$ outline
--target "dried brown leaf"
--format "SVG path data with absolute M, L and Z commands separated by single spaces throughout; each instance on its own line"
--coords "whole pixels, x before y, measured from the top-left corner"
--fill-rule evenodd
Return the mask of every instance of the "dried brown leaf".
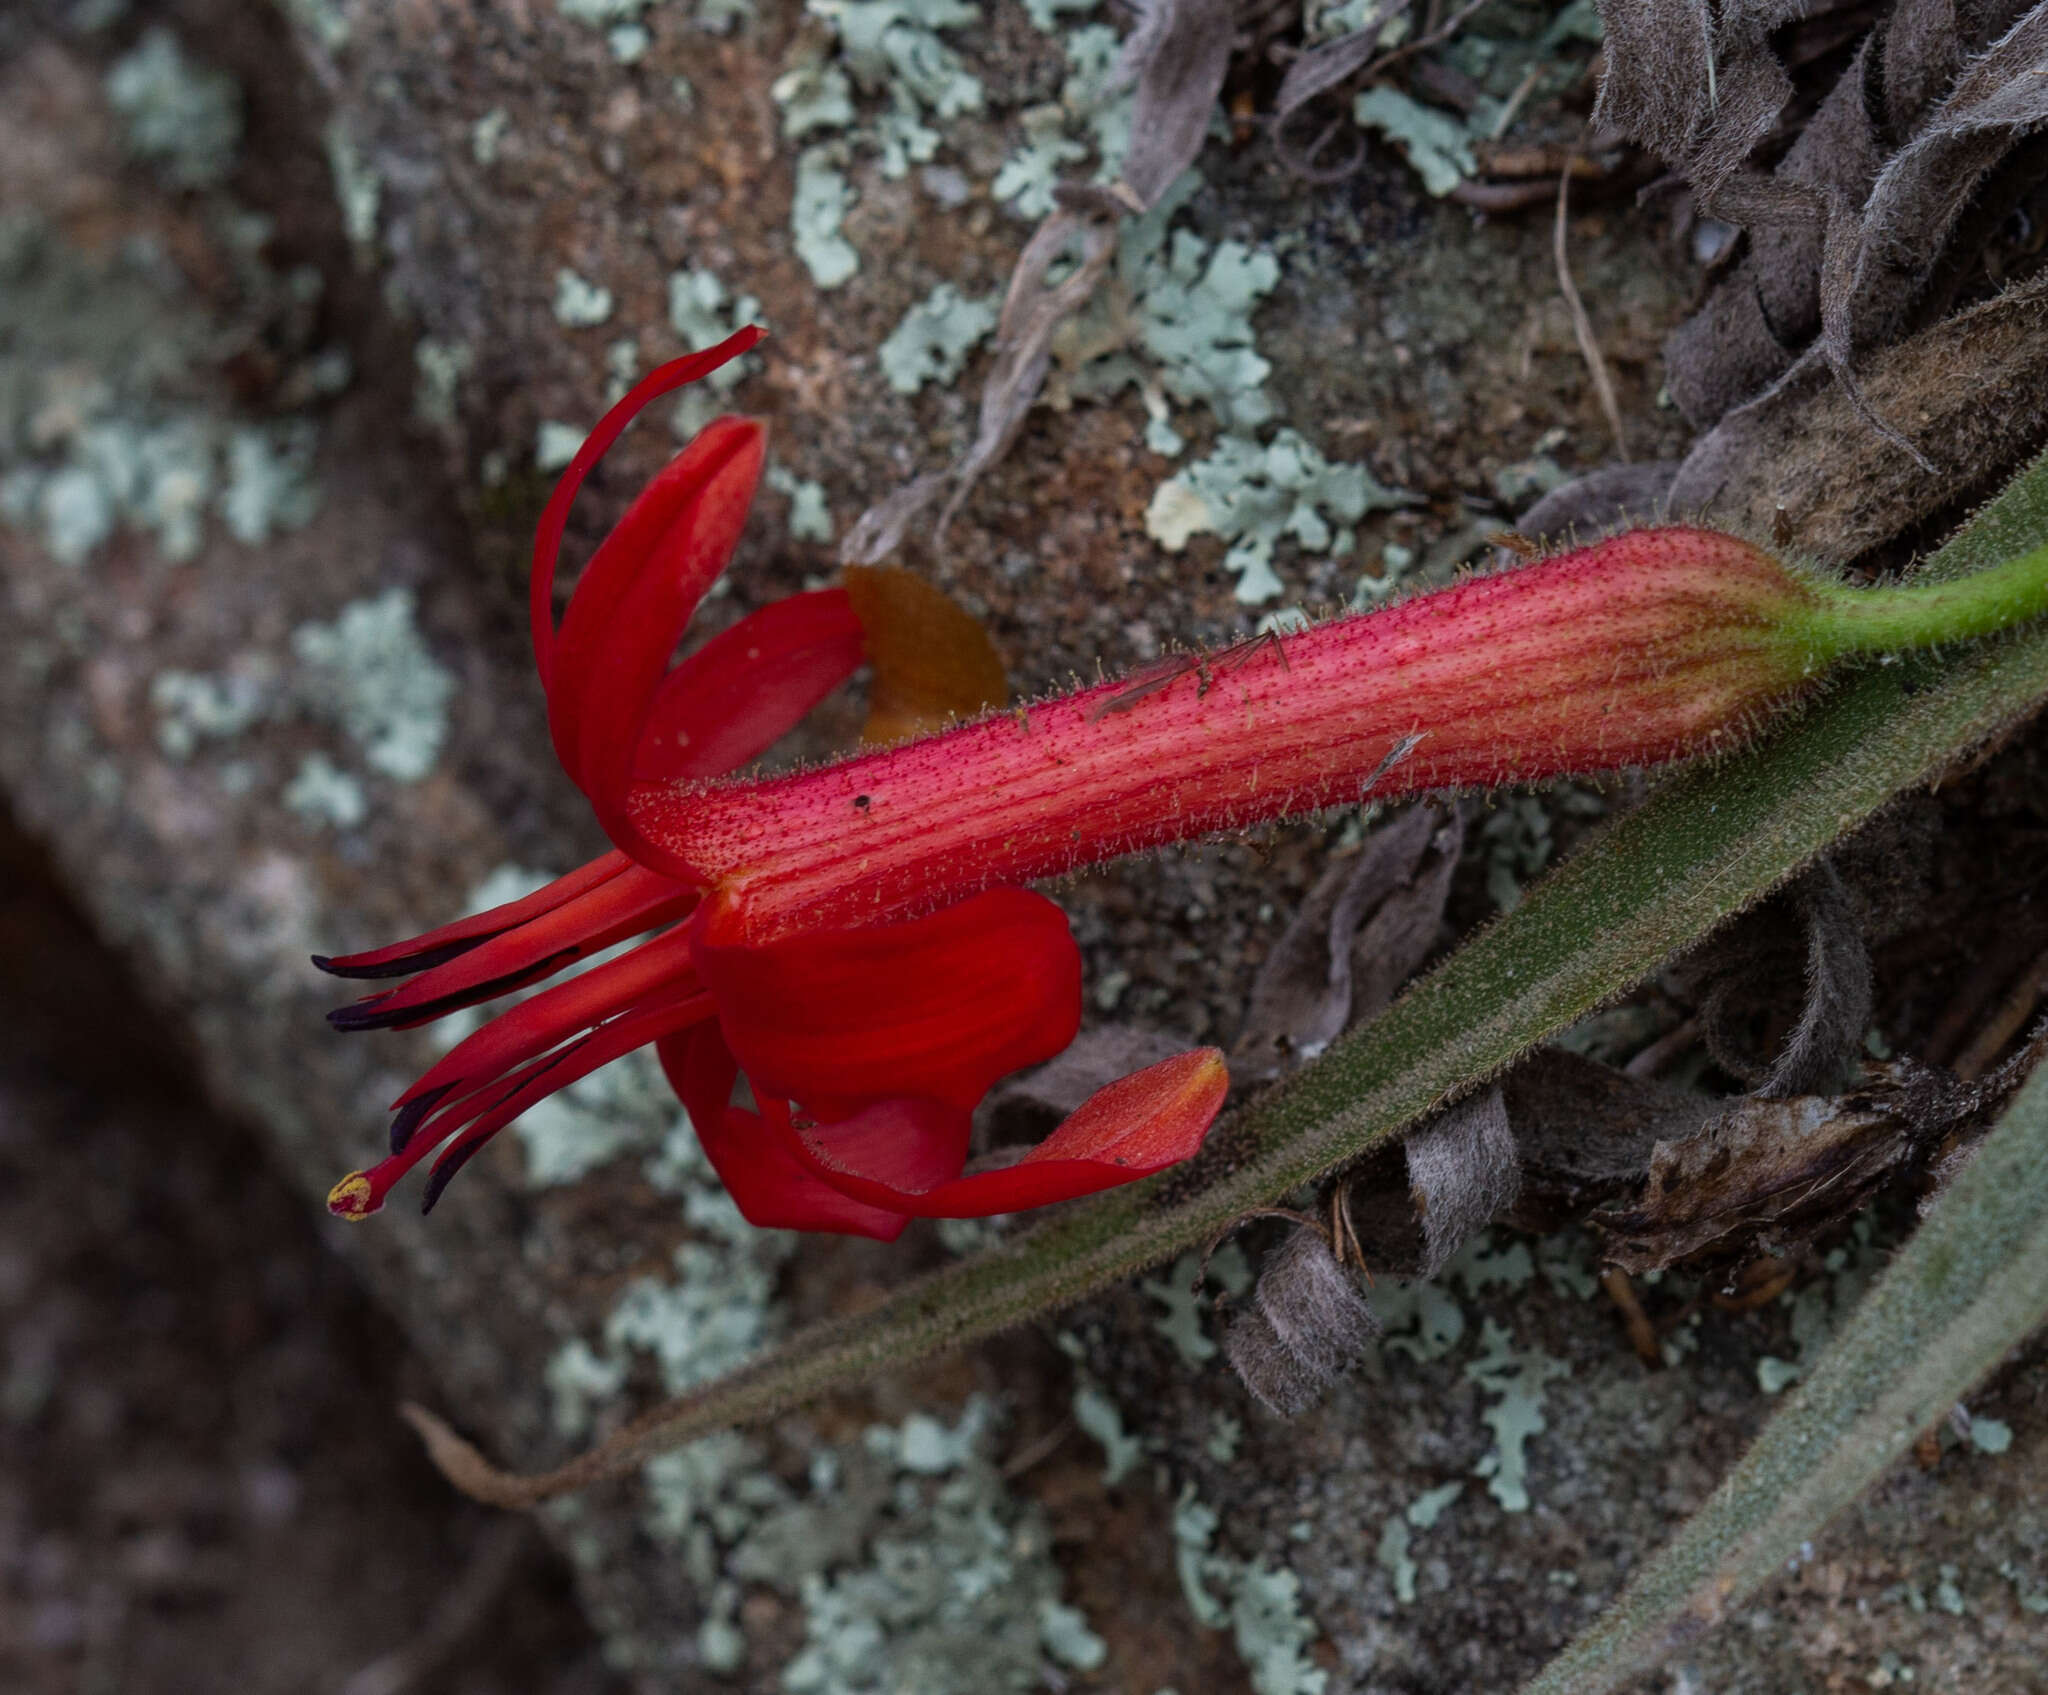
M 1760 396 L 1731 412 L 1692 448 L 1671 484 L 1667 510 L 1769 535 L 1778 529 L 1805 544 L 1824 536 L 1828 558 L 1847 560 L 1983 487 L 2005 472 L 2048 431 L 2048 275 L 2039 275 L 2010 291 L 1858 361 L 1863 392 L 1884 416 L 1914 420 L 1916 439 L 1938 455 L 1945 469 L 1934 475 L 1899 455 L 1869 452 L 1868 430 L 1819 360 L 1808 358 Z
M 1434 945 L 1463 830 L 1455 810 L 1426 804 L 1409 809 L 1367 837 L 1358 852 L 1332 862 L 1259 970 L 1233 1055 L 1241 1080 L 1265 1081 L 1318 1052 L 1352 1023 L 1381 1010 Z
M 1467 1237 L 1512 1207 L 1521 1187 L 1521 1169 L 1500 1086 L 1496 1085 L 1445 1111 L 1407 1137 L 1404 1144 L 1412 1199 L 1423 1228 L 1425 1251 L 1418 1275 L 1433 1278 L 1447 1263 Z
M 1352 1273 L 1337 1263 L 1323 1237 L 1314 1229 L 1298 1226 L 1264 1262 L 1250 1303 L 1235 1316 L 1224 1337 L 1224 1354 L 1256 1399 L 1283 1418 L 1309 1409 L 1380 1331 Z
M 1743 1098 L 1726 1107 L 1701 1133 L 1683 1141 L 1657 1143 L 1642 1187 L 1631 1200 L 1591 1218 L 1608 1236 L 1607 1257 L 1634 1275 L 1682 1262 L 1718 1261 L 1792 1252 L 1821 1230 L 1850 1216 L 1887 1181 L 1920 1164 L 1948 1133 L 1983 1108 L 1983 1095 L 1947 1075 L 1906 1062 L 1880 1067 L 1871 1083 L 1839 1097 Z

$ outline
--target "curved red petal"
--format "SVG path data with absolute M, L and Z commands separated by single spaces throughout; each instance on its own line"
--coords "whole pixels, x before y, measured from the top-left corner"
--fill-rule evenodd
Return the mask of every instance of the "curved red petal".
M 559 759 L 601 814 L 618 812 L 638 736 L 678 642 L 704 592 L 722 571 L 742 529 L 765 456 L 765 432 L 753 421 L 728 417 L 714 420 L 643 490 L 586 567 L 558 634 L 548 695 L 550 724 Z
M 314 965 L 333 976 L 366 979 L 408 975 L 449 962 L 461 954 L 591 892 L 625 872 L 633 863 L 625 853 L 614 850 L 523 898 L 443 925 L 410 940 L 347 956 L 314 956 Z
M 655 1048 L 671 1084 L 684 1103 L 706 1156 L 744 1217 L 758 1227 L 857 1235 L 883 1241 L 895 1241 L 909 1222 L 907 1214 L 869 1205 L 850 1197 L 820 1180 L 801 1161 L 785 1114 L 772 1126 L 760 1115 L 729 1104 L 737 1067 L 714 1023 L 659 1039 Z
M 836 1124 L 797 1133 L 802 1158 L 820 1178 L 853 1199 L 923 1217 L 975 1217 L 1023 1210 L 1086 1195 L 1144 1177 L 1183 1161 L 1197 1152 L 1228 1091 L 1228 1076 L 1221 1051 L 1207 1047 L 1168 1059 L 1110 1084 L 1091 1097 L 1025 1158 L 1005 1168 L 923 1185 L 904 1158 Z
M 411 1027 L 531 984 L 631 936 L 683 917 L 698 902 L 698 891 L 628 863 L 622 871 L 516 925 L 484 938 L 398 988 L 368 997 L 329 1013 L 329 1022 L 343 1030 Z
M 759 1091 L 802 1101 L 825 1117 L 841 1118 L 865 1101 L 916 1096 L 971 1110 L 997 1078 L 1061 1052 L 1079 1028 L 1081 972 L 1079 955 L 1062 909 L 1040 895 L 1000 888 L 923 919 L 791 938 L 761 947 L 720 946 L 697 924 L 696 968 L 717 1002 L 727 1043 Z
M 713 347 L 663 364 L 633 387 L 605 416 L 580 448 L 557 483 L 537 528 L 530 582 L 529 609 L 536 664 L 544 690 L 551 687 L 556 636 L 552 600 L 554 576 L 569 510 L 590 470 L 643 409 L 655 399 L 704 376 L 754 347 L 767 333 L 759 326 L 747 326 Z
M 630 1010 L 653 997 L 696 990 L 697 982 L 690 962 L 689 939 L 685 931 L 674 929 L 624 954 L 544 991 L 496 1016 L 452 1047 L 398 1099 L 399 1108 L 430 1094 L 442 1097 L 483 1086 L 576 1033 Z
M 863 628 L 844 589 L 830 589 L 788 597 L 757 610 L 705 644 L 667 676 L 639 732 L 630 774 L 635 781 L 687 779 L 719 776 L 744 765 L 772 746 L 859 666 L 865 651 Z
M 473 1090 L 459 1101 L 441 1103 L 400 1150 L 366 1171 L 351 1173 L 329 1191 L 328 1206 L 338 1217 L 361 1218 L 377 1211 L 396 1182 L 439 1147 L 443 1148 L 423 1197 L 423 1210 L 430 1210 L 449 1179 L 485 1142 L 535 1104 L 626 1053 L 710 1017 L 708 998 L 683 990 L 656 998 L 523 1065 L 495 1087 Z

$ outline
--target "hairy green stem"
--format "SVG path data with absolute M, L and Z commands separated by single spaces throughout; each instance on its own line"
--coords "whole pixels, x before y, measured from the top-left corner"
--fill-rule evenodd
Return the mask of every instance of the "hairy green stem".
M 1820 603 L 1804 622 L 1803 635 L 1816 659 L 1824 665 L 1849 656 L 1890 654 L 1981 638 L 2048 611 L 2048 543 L 1987 569 L 1958 579 L 1862 590 L 1834 583 L 1822 587 Z

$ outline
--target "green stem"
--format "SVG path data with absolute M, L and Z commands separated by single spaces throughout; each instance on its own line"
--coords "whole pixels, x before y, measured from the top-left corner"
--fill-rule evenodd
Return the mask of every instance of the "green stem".
M 2048 611 L 2048 544 L 2043 544 L 1989 569 L 1959 579 L 1878 589 L 1860 589 L 1832 583 L 1820 586 L 1820 602 L 1801 633 L 1815 659 L 1824 665 L 1849 656 L 1894 653 L 1977 639 Z

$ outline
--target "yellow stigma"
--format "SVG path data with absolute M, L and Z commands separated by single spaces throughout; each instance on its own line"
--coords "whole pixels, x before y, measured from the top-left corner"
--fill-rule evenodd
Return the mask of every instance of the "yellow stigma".
M 357 1171 L 340 1180 L 330 1191 L 326 1201 L 329 1211 L 336 1216 L 354 1222 L 364 1220 L 378 1209 L 373 1197 L 372 1187 L 365 1173 Z

